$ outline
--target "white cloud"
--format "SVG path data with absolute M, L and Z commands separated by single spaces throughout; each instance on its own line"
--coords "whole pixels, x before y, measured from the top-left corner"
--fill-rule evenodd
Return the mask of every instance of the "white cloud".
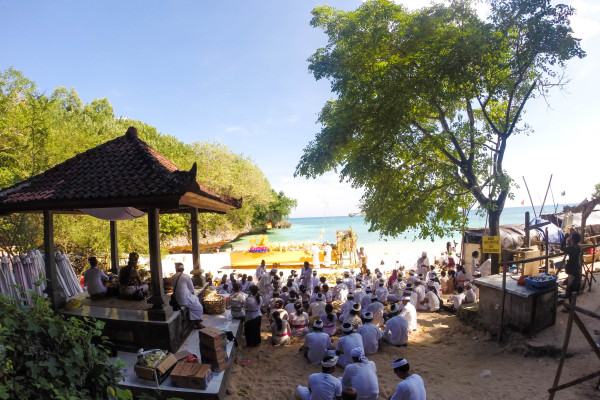
M 600 4 L 595 0 L 592 1 L 588 0 L 575 0 L 568 3 L 576 9 L 576 14 L 571 18 L 572 26 L 576 37 L 587 40 L 599 34 L 600 34 Z
M 234 133 L 238 132 L 243 133 L 247 132 L 247 129 L 241 126 L 228 126 L 230 127 L 226 127 L 223 131 L 223 133 Z

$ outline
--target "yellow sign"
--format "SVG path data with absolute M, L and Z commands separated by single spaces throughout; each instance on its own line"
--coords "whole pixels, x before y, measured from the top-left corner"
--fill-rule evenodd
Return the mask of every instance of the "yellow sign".
M 491 253 L 500 254 L 501 252 L 500 236 L 484 236 L 482 239 L 483 248 L 483 252 L 486 253 Z

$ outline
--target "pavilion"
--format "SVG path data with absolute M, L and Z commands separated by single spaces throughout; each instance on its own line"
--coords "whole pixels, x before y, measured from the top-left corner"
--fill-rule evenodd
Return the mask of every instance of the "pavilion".
M 180 311 L 173 312 L 164 290 L 160 250 L 159 213 L 191 213 L 193 269 L 200 270 L 198 239 L 198 212 L 226 213 L 231 210 L 241 208 L 242 200 L 219 195 L 196 181 L 197 166 L 195 162 L 190 171 L 182 171 L 173 163 L 139 138 L 135 127 L 130 127 L 124 135 L 75 156 L 42 173 L 0 191 L 0 216 L 12 213 L 43 212 L 44 234 L 45 271 L 48 279 L 46 292 L 53 308 L 60 312 L 66 301 L 56 289 L 57 274 L 54 256 L 53 218 L 55 214 L 87 214 L 110 221 L 111 248 L 111 270 L 116 273 L 118 264 L 117 220 L 148 215 L 148 241 L 152 296 L 146 301 L 153 306 L 147 310 L 104 310 L 99 307 L 88 307 L 75 316 L 92 316 L 105 321 L 107 330 L 114 333 L 113 339 L 127 349 L 136 346 L 165 348 L 170 350 L 177 349 L 191 328 Z

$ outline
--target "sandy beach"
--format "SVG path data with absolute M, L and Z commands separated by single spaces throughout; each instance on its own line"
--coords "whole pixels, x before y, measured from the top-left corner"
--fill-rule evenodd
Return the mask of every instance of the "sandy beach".
M 556 324 L 530 338 L 508 330 L 504 341 L 500 345 L 495 334 L 466 325 L 455 316 L 447 313 L 418 313 L 418 330 L 409 337 L 408 347 L 395 347 L 381 341 L 378 353 L 367 357 L 376 363 L 379 382 L 379 399 L 389 399 L 399 381 L 389 365 L 393 359 L 400 356 L 407 358 L 413 371 L 423 377 L 429 399 L 458 399 L 463 397 L 471 399 L 546 399 L 555 376 L 565 333 L 568 315 L 560 305 Z M 227 390 L 227 399 L 253 399 L 272 400 L 299 399 L 296 393 L 296 385 L 305 385 L 310 374 L 321 371 L 320 366 L 310 364 L 297 351 L 304 339 L 293 339 L 290 345 L 282 347 L 273 347 L 270 343 L 266 317 L 262 316 L 262 344 L 256 348 L 246 348 L 244 338 L 240 342 L 240 348 Z M 563 383 L 600 369 L 600 362 L 574 324 L 568 354 L 559 383 Z M 557 393 L 555 399 L 575 399 L 600 398 L 600 392 L 595 389 L 598 379 L 593 379 Z M 594 312 L 600 312 L 600 290 L 595 285 L 590 292 L 586 292 L 578 298 L 578 305 Z M 584 316 L 580 317 L 593 337 L 598 338 L 592 332 L 600 328 L 600 321 Z M 341 376 L 344 370 L 338 366 L 334 376 Z M 338 337 L 333 337 L 334 347 Z

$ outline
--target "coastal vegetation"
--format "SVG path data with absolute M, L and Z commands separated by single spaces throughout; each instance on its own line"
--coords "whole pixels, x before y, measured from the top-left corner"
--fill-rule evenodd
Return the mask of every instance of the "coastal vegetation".
M 129 126 L 137 127 L 139 137 L 175 163 L 180 169 L 189 170 L 195 161 L 199 166 L 196 180 L 220 194 L 243 199 L 243 207 L 224 215 L 205 213 L 199 214 L 200 238 L 217 243 L 225 236 L 230 240 L 243 233 L 263 230 L 267 222 L 272 222 L 274 226 L 286 218 L 296 205 L 296 201 L 273 189 L 267 178 L 252 159 L 232 152 L 220 143 L 205 142 L 183 143 L 173 136 L 162 134 L 155 128 L 143 122 L 115 116 L 113 109 L 107 98 L 97 99 L 84 105 L 74 88 L 57 87 L 49 96 L 19 71 L 11 68 L 0 73 L 0 188 L 5 188 L 44 171 L 80 153 L 124 134 Z M 72 215 L 57 215 L 55 221 L 55 240 L 57 247 L 69 253 L 102 254 L 110 248 L 108 223 L 88 216 Z M 13 214 L 0 217 L 0 248 L 9 253 L 23 252 L 41 246 L 42 230 L 41 216 L 37 214 Z M 135 220 L 119 222 L 119 248 L 129 251 L 135 250 L 143 253 L 147 242 L 146 217 Z M 180 238 L 187 240 L 190 224 L 189 215 L 175 215 L 160 216 L 161 240 L 168 241 Z
M 389 0 L 364 2 L 356 11 L 341 11 L 325 6 L 314 8 L 311 26 L 324 30 L 328 37 L 328 45 L 317 50 L 309 59 L 309 69 L 317 80 L 328 79 L 337 97 L 324 105 L 318 119 L 322 126 L 321 130 L 307 146 L 297 166 L 296 175 L 315 177 L 331 170 L 339 170 L 340 178 L 365 191 L 360 204 L 371 230 L 395 237 L 410 229 L 417 229 L 421 238 L 442 237 L 453 230 L 464 228 L 465 218 L 462 212 L 476 206 L 488 213 L 490 235 L 498 235 L 500 216 L 514 183 L 503 167 L 508 140 L 516 134 L 528 134 L 531 130 L 522 118 L 526 103 L 536 96 L 547 96 L 550 89 L 563 86 L 566 60 L 585 57 L 579 39 L 573 38 L 569 20 L 575 9 L 565 5 L 552 5 L 549 0 L 488 0 L 490 16 L 484 21 L 477 14 L 469 1 L 455 1 L 411 11 Z M 493 272 L 498 272 L 498 256 L 493 254 Z

